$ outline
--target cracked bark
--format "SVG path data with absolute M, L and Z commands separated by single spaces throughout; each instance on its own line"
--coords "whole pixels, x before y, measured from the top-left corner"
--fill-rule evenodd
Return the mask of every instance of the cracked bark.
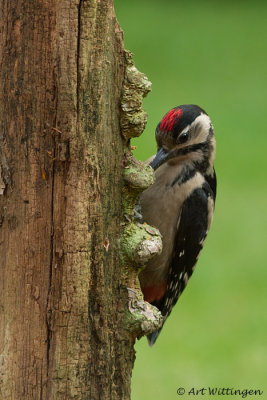
M 38 2 L 3 0 L 0 9 L 0 64 L 0 284 L 0 398 L 14 400 L 27 399 L 129 399 L 131 373 L 134 360 L 133 344 L 137 335 L 149 332 L 150 324 L 146 322 L 145 308 L 139 297 L 130 299 L 130 309 L 137 317 L 129 316 L 125 325 L 125 313 L 128 302 L 127 284 L 136 280 L 137 271 L 128 264 L 127 280 L 122 272 L 122 259 L 119 243 L 125 229 L 124 212 L 132 209 L 135 197 L 127 191 L 132 206 L 123 207 L 124 180 L 123 167 L 129 160 L 129 141 L 128 126 L 136 136 L 142 132 L 146 117 L 141 109 L 142 95 L 148 91 L 148 81 L 135 87 L 135 79 L 145 79 L 134 67 L 129 54 L 124 51 L 122 34 L 114 15 L 112 0 L 45 0 Z M 139 90 L 136 105 L 128 107 L 127 102 L 132 90 Z M 129 79 L 124 91 L 122 110 L 120 105 L 127 66 L 130 62 Z M 130 169 L 133 178 L 132 186 L 142 187 L 142 182 L 136 183 L 136 173 Z M 154 325 L 157 321 L 150 306 L 148 313 Z M 139 308 L 142 314 L 141 322 L 137 324 Z M 119 134 L 122 123 L 124 137 Z

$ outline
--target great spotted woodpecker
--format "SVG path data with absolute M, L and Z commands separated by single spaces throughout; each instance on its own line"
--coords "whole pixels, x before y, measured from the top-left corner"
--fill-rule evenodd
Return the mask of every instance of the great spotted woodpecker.
M 144 221 L 149 224 L 158 228 L 162 235 L 163 245 L 162 253 L 151 259 L 139 275 L 140 282 L 145 300 L 154 305 L 161 311 L 164 323 L 185 287 L 192 274 L 212 222 L 216 192 L 216 177 L 213 165 L 216 145 L 212 123 L 206 112 L 197 105 L 181 105 L 170 110 L 163 118 L 156 128 L 156 137 L 158 152 L 150 163 L 151 167 L 155 170 L 155 183 L 142 193 L 140 199 L 141 213 Z M 148 341 L 151 346 L 155 343 L 161 328 L 148 335 Z

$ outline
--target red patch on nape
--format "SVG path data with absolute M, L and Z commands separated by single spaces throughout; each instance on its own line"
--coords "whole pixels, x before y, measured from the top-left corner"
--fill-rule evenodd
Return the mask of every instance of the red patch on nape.
M 166 291 L 167 286 L 166 283 L 163 283 L 163 284 L 155 286 L 151 286 L 142 288 L 143 296 L 144 294 L 144 300 L 150 303 L 154 301 L 160 300 L 164 295 Z
M 160 130 L 163 131 L 171 131 L 175 122 L 183 115 L 183 113 L 182 109 L 177 109 L 173 108 L 175 109 L 170 110 L 163 118 L 160 125 Z

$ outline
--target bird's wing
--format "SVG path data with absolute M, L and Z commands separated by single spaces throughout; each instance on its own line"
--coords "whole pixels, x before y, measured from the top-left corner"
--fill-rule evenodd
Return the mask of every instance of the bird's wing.
M 166 292 L 160 300 L 152 303 L 159 309 L 166 320 L 172 309 L 186 286 L 188 281 L 192 274 L 200 252 L 202 248 L 210 226 L 213 214 L 214 205 L 213 192 L 207 182 L 202 187 L 194 190 L 184 203 L 182 208 L 178 223 L 178 228 L 174 243 L 173 257 L 170 263 Z M 160 330 L 152 333 L 148 338 L 150 345 L 153 345 L 160 331 Z

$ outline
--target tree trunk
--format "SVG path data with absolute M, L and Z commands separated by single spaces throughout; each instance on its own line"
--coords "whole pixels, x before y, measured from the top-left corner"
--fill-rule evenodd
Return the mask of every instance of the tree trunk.
M 146 117 L 141 108 L 142 97 L 149 89 L 148 81 L 133 66 L 130 55 L 124 51 L 121 31 L 114 15 L 112 0 L 44 0 L 40 1 L 2 0 L 0 20 L 1 27 L 0 126 L 0 266 L 1 276 L 0 309 L 0 398 L 9 400 L 32 399 L 130 399 L 130 381 L 134 358 L 133 345 L 136 337 L 146 332 L 126 317 L 136 304 L 132 301 L 127 312 L 128 296 L 126 286 L 136 287 L 136 264 L 143 264 L 145 256 L 135 262 L 136 254 L 129 257 L 129 238 L 135 228 L 132 209 L 139 191 L 150 183 L 148 178 L 136 183 L 136 175 L 129 150 L 129 138 L 140 134 L 145 124 Z M 125 182 L 123 170 L 126 165 L 128 174 Z M 133 104 L 124 102 L 133 97 Z M 129 214 L 126 225 L 125 214 Z

